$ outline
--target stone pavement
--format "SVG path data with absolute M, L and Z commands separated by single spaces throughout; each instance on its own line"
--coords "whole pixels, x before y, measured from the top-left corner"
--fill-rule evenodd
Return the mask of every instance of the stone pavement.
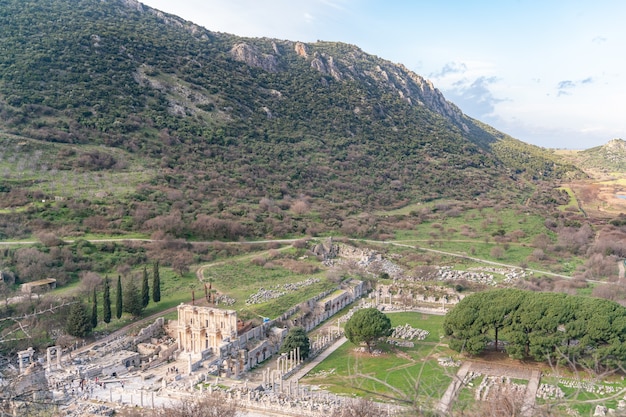
M 298 381 L 302 378 L 316 366 L 347 341 L 347 338 L 344 336 L 339 339 L 332 345 L 325 350 L 295 373 L 287 379 L 289 381 L 293 380 Z
M 458 392 L 462 387 L 463 382 L 467 374 L 471 368 L 471 362 L 464 362 L 457 372 L 456 376 L 455 376 L 441 399 L 437 405 L 437 410 L 443 413 L 443 414 L 447 413 L 451 404 L 457 396 Z
M 537 369 L 504 366 L 502 365 L 467 361 L 463 363 L 441 399 L 437 405 L 437 410 L 442 413 L 446 414 L 456 399 L 459 390 L 463 388 L 463 382 L 470 371 L 478 372 L 483 375 L 502 376 L 511 378 L 528 379 L 522 409 L 522 414 L 527 417 L 531 417 L 535 406 L 536 393 L 539 386 L 541 375 L 541 371 Z
M 527 389 L 525 394 L 524 401 L 522 408 L 522 412 L 523 416 L 532 417 L 536 399 L 537 392 L 539 385 L 541 377 L 541 372 L 538 370 L 533 370 L 532 375 L 527 385 Z

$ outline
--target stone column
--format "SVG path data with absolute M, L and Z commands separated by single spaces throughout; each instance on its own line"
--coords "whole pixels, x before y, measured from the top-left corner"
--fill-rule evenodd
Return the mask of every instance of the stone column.
M 34 349 L 30 346 L 29 349 L 22 351 L 18 352 L 19 367 L 19 371 L 21 375 L 22 374 L 27 366 L 31 364 L 34 353 Z M 25 363 L 26 361 L 26 365 L 25 367 Z

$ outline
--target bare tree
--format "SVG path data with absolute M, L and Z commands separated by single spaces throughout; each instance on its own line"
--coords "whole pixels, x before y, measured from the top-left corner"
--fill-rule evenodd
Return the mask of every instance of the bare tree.
M 41 231 L 36 234 L 36 235 L 39 240 L 46 246 L 50 247 L 57 246 L 63 244 L 63 241 L 55 234 L 51 232 L 47 232 Z
M 83 271 L 80 275 L 81 289 L 81 293 L 88 295 L 92 294 L 95 288 L 97 288 L 101 284 L 103 280 L 101 276 L 97 273 L 90 271 Z
M 44 278 L 48 275 L 52 265 L 52 257 L 47 253 L 41 252 L 34 248 L 22 248 L 17 250 L 16 250 L 14 259 L 15 261 L 15 267 L 20 279 L 22 282 L 26 282 Z
M 381 417 L 381 410 L 372 401 L 362 398 L 360 399 L 353 399 L 347 400 L 343 403 L 341 408 L 333 410 L 329 417 Z
M 159 409 L 148 411 L 144 409 L 139 412 L 136 416 L 161 417 L 236 417 L 240 415 L 234 403 L 227 401 L 223 394 L 216 393 L 197 399 L 185 399 L 175 404 Z
M 301 200 L 297 200 L 290 207 L 293 212 L 297 215 L 302 215 L 307 213 L 310 209 L 310 207 L 307 201 Z

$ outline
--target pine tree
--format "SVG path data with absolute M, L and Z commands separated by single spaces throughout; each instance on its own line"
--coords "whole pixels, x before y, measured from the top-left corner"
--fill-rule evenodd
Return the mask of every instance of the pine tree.
M 137 287 L 135 284 L 134 279 L 131 278 L 128 282 L 126 287 L 124 291 L 125 292 L 123 308 L 123 311 L 129 313 L 135 317 L 137 317 L 141 315 L 143 308 L 142 303 L 141 296 Z
M 150 298 L 149 287 L 149 275 L 147 271 L 147 269 L 144 265 L 143 276 L 142 290 L 141 293 L 142 307 L 145 308 L 149 303 Z
M 104 285 L 103 302 L 103 320 L 106 324 L 110 323 L 112 315 L 111 313 L 111 309 L 110 290 L 108 277 L 105 277 Z
M 66 329 L 69 334 L 76 337 L 84 337 L 90 332 L 92 328 L 90 319 L 88 315 L 87 310 L 83 304 L 79 301 L 78 301 L 71 305 L 67 321 Z
M 153 301 L 158 303 L 160 301 L 161 297 L 160 282 L 159 265 L 158 261 L 154 263 L 153 270 L 153 282 L 152 295 Z
M 300 359 L 305 359 L 309 356 L 310 348 L 310 340 L 308 337 L 304 328 L 297 326 L 290 329 L 282 344 L 280 349 L 280 353 L 288 353 L 299 348 Z
M 123 310 L 122 288 L 121 280 L 121 276 L 118 275 L 117 285 L 116 302 L 116 316 L 119 320 L 121 318 Z
M 96 288 L 94 288 L 93 293 L 93 301 L 91 317 L 91 325 L 92 329 L 97 327 L 98 322 L 97 309 L 97 299 Z

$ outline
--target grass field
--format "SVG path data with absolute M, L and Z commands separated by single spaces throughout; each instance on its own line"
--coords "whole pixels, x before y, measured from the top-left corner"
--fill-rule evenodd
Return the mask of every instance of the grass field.
M 412 327 L 428 330 L 430 334 L 424 341 L 415 341 L 415 348 L 392 347 L 388 344 L 381 343 L 376 346 L 382 352 L 379 356 L 355 351 L 355 346 L 348 342 L 344 344 L 314 369 L 302 382 L 317 385 L 334 393 L 360 396 L 379 400 L 383 399 L 406 404 L 415 401 L 427 403 L 442 396 L 456 370 L 455 368 L 442 368 L 436 359 L 441 356 L 449 356 L 453 353 L 440 342 L 443 317 L 413 313 L 388 313 L 393 327 L 409 323 Z
M 325 272 L 303 273 L 294 272 L 275 263 L 262 265 L 255 265 L 248 256 L 242 259 L 216 264 L 204 270 L 205 283 L 211 281 L 211 285 L 220 292 L 228 295 L 236 300 L 235 304 L 229 307 L 238 310 L 243 310 L 253 315 L 273 318 L 277 317 L 292 307 L 327 290 L 334 288 L 338 284 L 327 281 Z M 266 302 L 255 304 L 246 304 L 246 300 L 253 294 L 258 293 L 261 289 L 286 293 L 284 295 Z M 319 281 L 309 285 L 304 285 L 296 291 L 285 290 L 285 284 L 301 283 L 311 278 Z
M 569 187 L 561 187 L 560 190 L 562 190 L 566 191 L 569 197 L 569 201 L 567 205 L 559 206 L 559 210 L 563 211 L 568 210 L 575 211 L 579 211 L 579 203 L 573 190 Z
M 4 184 L 26 186 L 26 188 L 42 192 L 46 195 L 67 198 L 93 198 L 104 191 L 107 196 L 123 196 L 135 191 L 137 185 L 148 180 L 155 175 L 148 160 L 138 158 L 134 155 L 117 148 L 105 148 L 101 146 L 81 145 L 81 152 L 103 152 L 115 158 L 119 166 L 114 169 L 107 169 L 96 172 L 80 172 L 72 167 L 56 167 L 55 163 L 62 161 L 63 155 L 75 156 L 76 150 L 72 145 L 45 142 L 3 133 L 0 136 L 0 171 Z

